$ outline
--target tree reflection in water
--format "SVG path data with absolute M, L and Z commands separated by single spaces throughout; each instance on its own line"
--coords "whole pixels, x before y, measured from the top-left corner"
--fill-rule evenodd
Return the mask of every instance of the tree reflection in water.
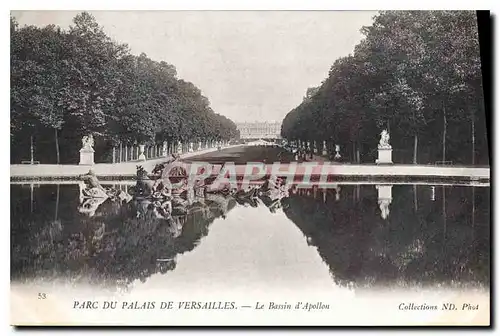
M 30 211 L 31 203 L 23 188 L 15 186 L 11 188 L 12 209 L 11 270 L 12 281 L 64 279 L 83 280 L 116 288 L 126 288 L 135 280 L 144 281 L 154 273 L 164 273 L 175 269 L 177 256 L 194 249 L 203 237 L 208 234 L 210 225 L 216 218 L 223 218 L 236 206 L 267 206 L 271 212 L 282 211 L 302 231 L 310 245 L 316 246 L 318 253 L 330 269 L 334 281 L 339 285 L 356 287 L 471 284 L 489 287 L 489 205 L 489 188 L 458 187 L 402 186 L 376 188 L 372 185 L 344 185 L 325 190 L 317 189 L 289 189 L 267 183 L 257 189 L 243 190 L 225 189 L 210 193 L 205 190 L 183 190 L 159 197 L 147 197 L 134 195 L 130 198 L 130 187 L 113 189 L 109 196 L 89 202 L 89 197 L 80 197 L 83 191 L 72 185 L 43 185 L 36 189 L 34 212 Z M 390 211 L 382 209 L 381 203 L 391 207 Z
M 336 283 L 343 286 L 367 287 L 380 286 L 400 287 L 411 286 L 468 286 L 489 286 L 489 229 L 489 211 L 490 207 L 489 188 L 461 187 L 441 187 L 441 193 L 431 199 L 431 186 L 417 186 L 418 193 L 408 186 L 393 186 L 393 196 L 390 214 L 385 220 L 383 212 L 374 205 L 377 191 L 373 186 L 342 186 L 343 199 L 337 200 L 330 189 L 322 192 L 324 197 L 313 198 L 304 189 L 284 200 L 286 216 L 296 224 L 307 238 L 308 243 L 317 247 L 317 251 L 328 266 Z M 419 197 L 418 206 L 415 197 Z

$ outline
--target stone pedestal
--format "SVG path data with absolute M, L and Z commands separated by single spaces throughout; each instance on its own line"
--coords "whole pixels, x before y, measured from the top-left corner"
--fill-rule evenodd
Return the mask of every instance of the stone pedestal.
M 80 151 L 80 160 L 79 164 L 82 165 L 94 165 L 94 150 L 92 149 L 86 148 L 82 148 Z
M 322 155 L 325 156 L 329 155 L 328 154 L 327 150 L 326 141 L 323 141 Z
M 144 153 L 145 147 L 145 145 L 139 145 L 139 153 L 138 160 L 142 161 L 146 161 L 146 157 Z
M 189 147 L 188 151 L 191 152 L 195 151 L 194 150 L 193 147 L 193 143 L 189 143 Z
M 392 148 L 380 148 L 379 146 L 378 151 L 378 159 L 376 159 L 376 164 L 393 164 L 392 159 Z

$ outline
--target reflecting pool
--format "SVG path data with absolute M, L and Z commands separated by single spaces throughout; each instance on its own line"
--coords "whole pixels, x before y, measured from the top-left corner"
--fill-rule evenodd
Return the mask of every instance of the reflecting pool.
M 11 283 L 38 283 L 58 281 L 75 284 L 83 283 L 114 291 L 130 291 L 136 288 L 155 288 L 156 284 L 164 286 L 190 288 L 194 291 L 223 288 L 235 291 L 258 287 L 262 291 L 279 289 L 292 291 L 305 288 L 344 289 L 451 287 L 456 288 L 489 288 L 490 270 L 490 186 L 358 184 L 340 183 L 324 188 L 314 187 L 243 196 L 232 193 L 196 193 L 175 195 L 167 201 L 132 197 L 129 189 L 137 187 L 133 181 L 113 181 L 105 185 L 118 191 L 115 197 L 92 198 L 82 194 L 82 185 L 76 182 L 55 183 L 11 183 Z

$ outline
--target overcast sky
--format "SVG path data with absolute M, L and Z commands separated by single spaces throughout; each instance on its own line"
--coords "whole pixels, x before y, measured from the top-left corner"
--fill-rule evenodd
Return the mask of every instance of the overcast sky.
M 360 27 L 372 24 L 372 17 L 377 13 L 370 11 L 156 11 L 91 11 L 106 33 L 117 41 L 128 44 L 134 54 L 145 53 L 154 60 L 163 60 L 174 65 L 180 78 L 193 82 L 208 97 L 215 112 L 225 115 L 235 121 L 275 120 L 280 122 L 289 111 L 300 103 L 308 87 L 318 86 L 327 75 L 330 67 L 336 59 L 353 52 L 354 47 L 362 38 Z M 40 25 L 54 24 L 67 28 L 78 11 L 15 11 L 11 12 L 21 25 L 28 24 Z

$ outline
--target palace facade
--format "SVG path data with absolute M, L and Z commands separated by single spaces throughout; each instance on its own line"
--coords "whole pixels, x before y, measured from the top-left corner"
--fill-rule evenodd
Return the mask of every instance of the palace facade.
M 240 132 L 240 139 L 281 139 L 281 122 L 270 122 L 266 121 L 262 122 L 257 121 L 255 122 L 244 122 L 236 123 L 237 128 Z

